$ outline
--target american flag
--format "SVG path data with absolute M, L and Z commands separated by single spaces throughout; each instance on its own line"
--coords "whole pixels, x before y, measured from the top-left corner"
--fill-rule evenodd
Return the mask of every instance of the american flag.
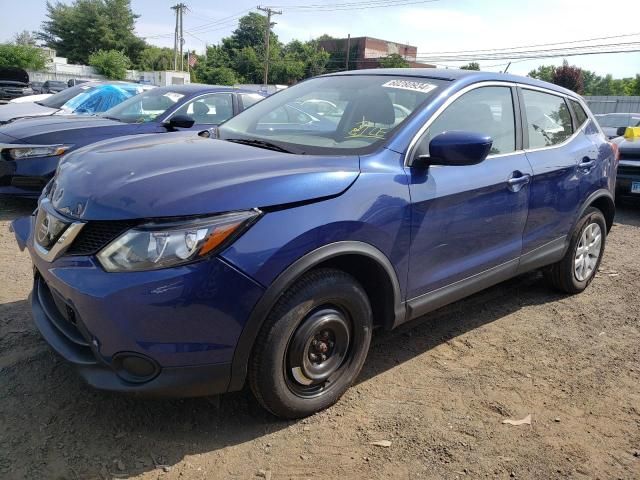
M 190 52 L 188 55 L 188 63 L 191 68 L 195 67 L 196 63 L 197 65 L 198 60 L 197 56 L 193 53 Z

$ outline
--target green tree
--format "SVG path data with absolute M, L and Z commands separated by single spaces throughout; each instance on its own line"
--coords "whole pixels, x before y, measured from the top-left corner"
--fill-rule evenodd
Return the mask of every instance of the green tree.
M 58 55 L 67 57 L 71 63 L 87 63 L 91 54 L 100 50 L 117 50 L 122 52 L 126 55 L 136 64 L 142 51 L 146 45 L 144 41 L 135 35 L 134 30 L 137 16 L 131 10 L 130 0 L 74 0 L 71 4 L 47 2 L 47 19 L 42 24 L 42 31 L 37 33 L 37 37 L 49 47 L 55 49 Z
M 35 70 L 42 70 L 45 66 L 45 56 L 41 49 L 33 46 L 25 45 L 18 45 L 3 43 L 5 44 L 0 44 L 0 67 L 12 67 Z
M 240 18 L 238 22 L 238 27 L 233 31 L 231 36 L 223 40 L 223 46 L 228 50 L 242 50 L 243 48 L 250 47 L 256 49 L 264 45 L 266 30 L 267 17 L 255 12 L 252 12 Z M 270 46 L 281 44 L 276 34 L 272 32 L 270 34 Z
M 233 85 L 239 83 L 238 79 L 234 70 L 228 67 L 215 67 L 213 68 L 206 68 L 195 71 L 197 77 L 199 82 L 212 85 Z
M 379 59 L 379 63 L 381 68 L 402 68 L 409 67 L 410 63 L 406 59 L 400 55 L 395 53 Z
M 110 79 L 123 80 L 126 75 L 126 71 L 129 67 L 131 63 L 129 58 L 122 52 L 115 50 L 100 50 L 91 54 L 89 58 L 89 65 L 95 67 L 99 73 Z
M 542 65 L 536 69 L 529 72 L 528 76 L 534 78 L 544 81 L 551 82 L 553 81 L 553 77 L 556 67 L 552 65 Z
M 144 71 L 160 71 L 173 69 L 174 63 L 174 54 L 172 49 L 168 48 L 162 48 L 153 46 L 149 46 L 141 51 L 135 68 Z
M 284 55 L 292 60 L 304 62 L 304 71 L 302 76 L 296 78 L 296 80 L 307 77 L 319 75 L 325 72 L 330 58 L 330 54 L 320 47 L 318 40 L 311 40 L 307 42 L 302 42 L 298 40 L 293 40 L 283 48 Z
M 478 62 L 471 62 L 467 64 L 460 67 L 460 69 L 467 70 L 479 71 L 480 70 L 480 66 Z
M 258 55 L 254 48 L 248 46 L 234 52 L 232 62 L 233 68 L 240 78 L 242 83 L 263 83 L 264 67 L 263 60 Z
M 23 31 L 15 34 L 13 43 L 17 45 L 36 46 L 36 39 L 31 32 L 27 31 L 28 30 L 23 30 Z

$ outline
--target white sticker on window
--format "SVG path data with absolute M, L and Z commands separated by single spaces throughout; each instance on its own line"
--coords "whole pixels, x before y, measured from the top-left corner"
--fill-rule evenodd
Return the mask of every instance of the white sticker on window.
M 170 99 L 171 101 L 176 102 L 180 100 L 185 95 L 174 92 L 168 92 L 163 95 L 164 96 Z
M 425 82 L 406 80 L 391 80 L 382 85 L 383 87 L 401 89 L 422 92 L 427 93 L 437 88 L 436 85 Z

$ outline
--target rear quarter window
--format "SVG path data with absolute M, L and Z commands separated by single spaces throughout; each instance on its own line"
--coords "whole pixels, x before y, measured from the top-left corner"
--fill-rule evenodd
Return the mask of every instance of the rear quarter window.
M 588 116 L 583 108 L 580 103 L 574 100 L 570 100 L 570 102 L 576 118 L 576 128 L 580 127 L 588 120 Z

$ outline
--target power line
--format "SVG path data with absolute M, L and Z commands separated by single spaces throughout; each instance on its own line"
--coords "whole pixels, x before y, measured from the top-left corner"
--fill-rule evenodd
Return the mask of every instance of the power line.
M 513 59 L 534 57 L 543 54 L 559 53 L 557 56 L 563 56 L 562 52 L 571 53 L 580 52 L 585 50 L 596 49 L 593 51 L 598 51 L 598 49 L 606 49 L 614 47 L 633 47 L 640 46 L 640 41 L 635 41 L 626 43 L 587 45 L 581 46 L 550 49 L 544 49 L 524 51 L 516 51 L 500 52 L 481 54 L 467 54 L 463 53 L 458 55 L 434 55 L 424 54 L 415 56 L 417 59 L 426 60 L 430 59 L 442 61 L 489 60 Z
M 327 4 L 295 5 L 275 5 L 270 8 L 284 8 L 288 10 L 294 10 L 300 12 L 308 11 L 312 13 L 314 12 L 323 11 L 352 10 L 364 8 L 383 8 L 403 6 L 431 3 L 437 2 L 441 0 L 366 0 L 368 1 Z
M 561 45 L 573 44 L 592 41 L 615 39 L 640 35 L 640 31 L 635 33 L 631 33 L 612 36 L 598 37 L 572 41 L 527 45 L 510 47 L 498 48 L 492 48 L 476 50 L 467 50 L 449 51 L 433 52 L 429 53 L 435 55 L 440 54 L 450 54 L 469 53 L 494 52 L 530 48 Z
M 235 20 L 240 18 L 246 13 L 253 9 L 246 9 L 231 15 L 203 24 L 190 28 L 191 32 L 196 32 L 200 31 L 200 33 L 207 30 L 211 27 L 214 27 L 226 23 L 234 22 Z

